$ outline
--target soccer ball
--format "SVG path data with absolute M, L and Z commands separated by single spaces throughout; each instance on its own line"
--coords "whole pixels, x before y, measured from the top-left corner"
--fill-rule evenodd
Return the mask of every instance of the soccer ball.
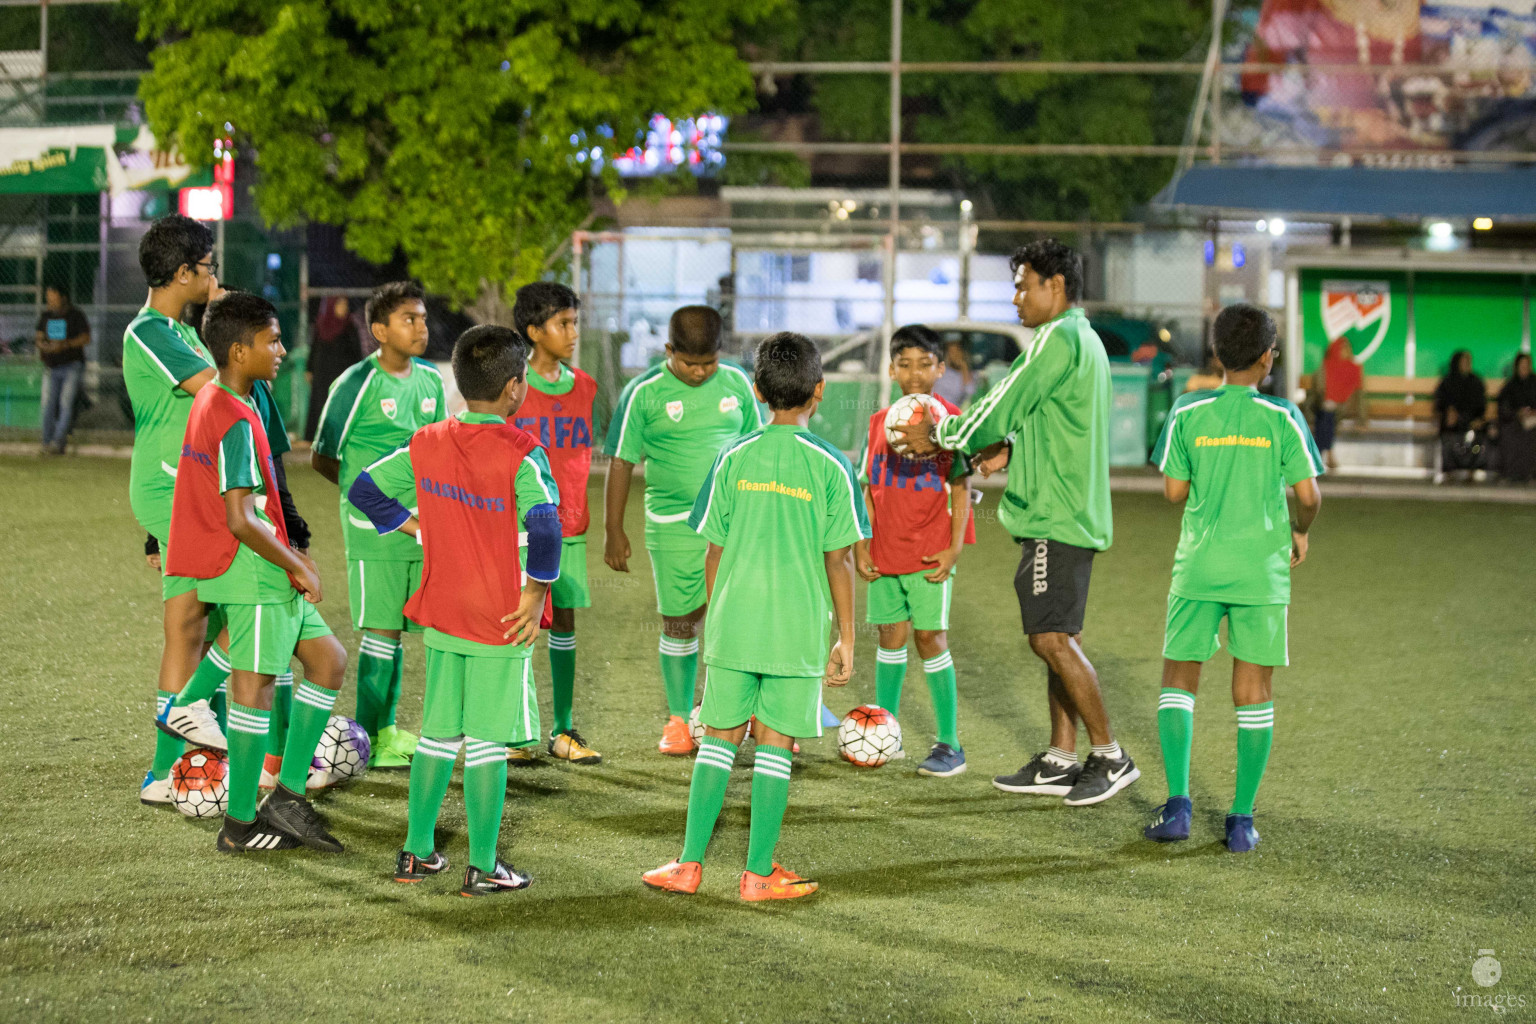
M 939 400 L 928 394 L 917 393 L 904 396 L 891 405 L 887 411 L 884 423 L 887 441 L 893 451 L 903 455 L 908 448 L 899 435 L 894 432 L 893 427 L 898 424 L 910 425 L 920 420 L 925 409 L 929 419 L 936 424 L 946 418 L 950 414 Z
M 851 710 L 843 719 L 837 732 L 839 754 L 845 760 L 862 767 L 878 767 L 890 760 L 901 748 L 901 729 L 895 717 L 887 710 L 875 705 L 861 705 Z
M 699 744 L 704 735 L 704 726 L 700 719 L 701 705 L 696 705 L 692 711 L 689 718 L 689 730 L 694 743 Z
M 332 715 L 323 732 L 312 761 L 308 784 L 309 788 L 327 788 L 359 778 L 366 772 L 371 753 L 371 745 L 367 733 L 356 721 L 341 715 Z
M 185 752 L 172 766 L 170 776 L 173 803 L 182 814 L 192 818 L 207 818 L 222 815 L 227 807 L 228 797 L 228 759 L 225 753 L 208 749 L 196 748 Z

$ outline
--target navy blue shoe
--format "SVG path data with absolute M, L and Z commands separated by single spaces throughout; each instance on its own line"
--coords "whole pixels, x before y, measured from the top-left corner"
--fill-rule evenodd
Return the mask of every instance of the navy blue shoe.
M 1192 810 L 1192 801 L 1188 796 L 1169 797 L 1167 802 L 1159 808 L 1159 818 L 1143 830 L 1145 838 L 1159 842 L 1167 842 L 1187 840 L 1190 833 Z
M 930 753 L 917 770 L 920 775 L 932 777 L 949 777 L 964 773 L 968 767 L 962 749 L 953 747 L 941 742 L 932 747 Z
M 1260 837 L 1253 823 L 1253 816 L 1230 814 L 1225 818 L 1226 836 L 1225 843 L 1230 852 L 1249 852 L 1258 845 Z

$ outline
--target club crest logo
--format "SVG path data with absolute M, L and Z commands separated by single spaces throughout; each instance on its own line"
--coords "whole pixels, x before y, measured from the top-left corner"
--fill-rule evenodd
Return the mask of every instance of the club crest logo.
M 674 422 L 680 422 L 684 414 L 684 403 L 680 400 L 668 402 L 665 407 L 668 417 Z
M 423 415 L 430 416 L 435 413 L 437 406 L 437 399 L 433 397 L 422 398 L 420 405 L 420 410 Z
M 380 402 L 381 411 L 390 419 L 395 419 L 397 414 L 397 401 L 393 398 L 383 398 Z
M 721 399 L 718 406 L 721 413 L 728 413 L 734 411 L 740 407 L 740 400 L 735 396 L 726 396 Z
M 1389 281 L 1348 281 L 1335 280 L 1321 282 L 1321 313 L 1325 333 L 1329 343 L 1347 336 L 1354 352 L 1354 361 L 1363 364 L 1373 354 L 1385 338 L 1390 323 L 1391 305 Z

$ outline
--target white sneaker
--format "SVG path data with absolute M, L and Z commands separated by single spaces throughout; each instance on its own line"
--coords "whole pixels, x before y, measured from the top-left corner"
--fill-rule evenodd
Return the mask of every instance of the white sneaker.
M 185 706 L 170 706 L 163 717 L 156 720 L 157 727 L 163 732 L 182 740 L 193 746 L 227 752 L 228 746 L 227 739 L 207 701 L 200 700 Z
M 154 780 L 152 772 L 147 772 L 141 787 L 140 798 L 142 804 L 153 806 L 170 806 L 173 802 L 173 793 L 169 776 L 161 780 Z
M 322 769 L 312 767 L 306 780 L 306 789 L 310 791 L 325 790 L 345 780 Z
M 261 771 L 259 779 L 259 790 L 270 790 L 275 789 L 278 782 L 277 778 L 264 768 Z

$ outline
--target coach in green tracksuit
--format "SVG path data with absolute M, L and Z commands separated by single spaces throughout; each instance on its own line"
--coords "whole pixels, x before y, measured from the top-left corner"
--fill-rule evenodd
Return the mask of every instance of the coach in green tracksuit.
M 1015 580 L 1024 630 L 1034 653 L 1047 664 L 1052 745 L 1013 774 L 993 779 L 998 790 L 1060 797 L 1073 806 L 1104 802 L 1139 777 L 1139 769 L 1114 740 L 1094 670 L 1079 645 L 1094 554 L 1108 549 L 1113 538 L 1108 466 L 1111 381 L 1105 349 L 1081 308 L 1082 259 L 1075 251 L 1055 240 L 1040 240 L 1016 251 L 1011 261 L 1017 288 L 1014 302 L 1022 323 L 1036 331 L 1025 352 L 1016 359 L 1007 376 L 964 413 L 935 425 L 925 419 L 905 430 L 912 451 L 920 456 L 942 448 L 976 455 L 983 476 L 1012 458 L 998 518 L 1023 549 Z M 1086 726 L 1092 749 L 1085 763 L 1076 760 L 1078 720 Z

